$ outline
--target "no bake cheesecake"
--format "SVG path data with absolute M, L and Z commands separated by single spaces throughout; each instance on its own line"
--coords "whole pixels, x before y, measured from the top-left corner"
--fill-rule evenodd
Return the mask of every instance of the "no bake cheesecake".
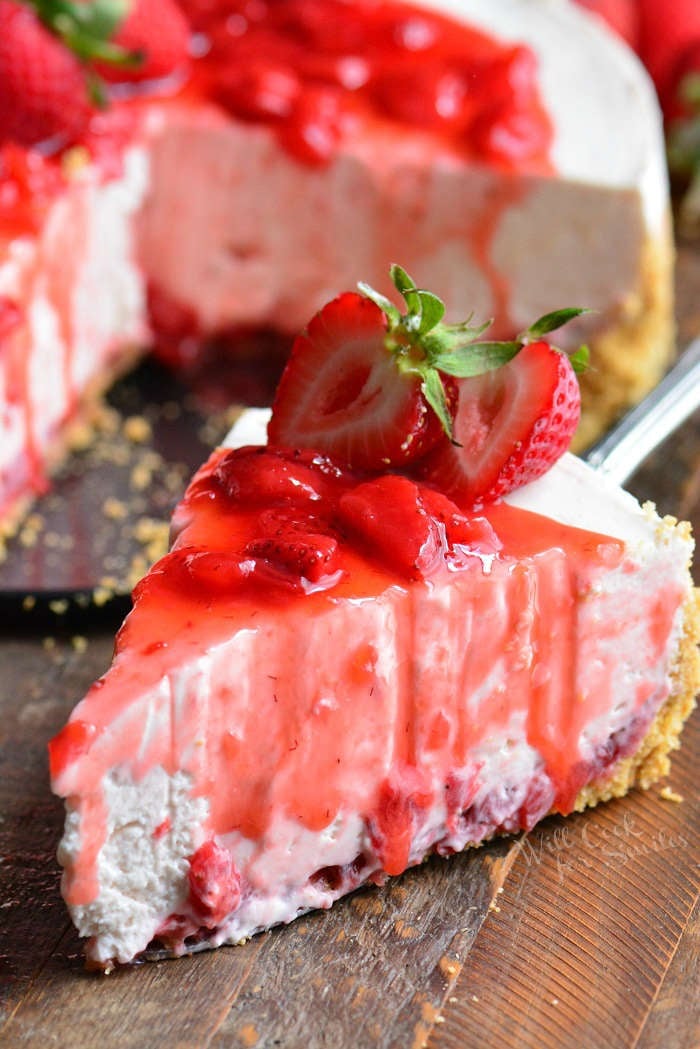
M 93 396 L 154 340 L 180 359 L 207 337 L 251 325 L 293 333 L 332 294 L 364 277 L 386 291 L 386 266 L 400 256 L 421 284 L 441 288 L 457 317 L 468 307 L 498 318 L 497 335 L 512 336 L 528 319 L 561 303 L 577 302 L 593 310 L 563 334 L 564 346 L 588 339 L 594 364 L 584 379 L 584 411 L 578 441 L 585 443 L 657 379 L 672 348 L 671 241 L 661 122 L 652 87 L 635 57 L 597 21 L 563 0 L 427 0 L 422 4 L 278 1 L 249 8 L 242 2 L 223 5 L 184 4 L 192 29 L 190 71 L 114 94 L 107 110 L 95 115 L 75 142 L 55 151 L 5 141 L 0 149 L 0 514 L 7 521 L 45 482 L 71 426 Z
M 50 746 L 53 789 L 67 801 L 66 829 L 59 851 L 65 899 L 94 966 L 105 969 L 135 959 L 153 940 L 178 954 L 240 940 L 333 901 L 367 882 L 381 883 L 434 852 L 446 856 L 500 834 L 528 830 L 549 813 L 569 814 L 663 776 L 700 682 L 697 653 L 700 623 L 689 571 L 692 543 L 689 526 L 664 519 L 563 451 L 562 437 L 575 427 L 578 403 L 571 363 L 539 337 L 557 321 L 543 317 L 516 343 L 480 342 L 480 327 L 442 325 L 436 300 L 395 267 L 392 274 L 409 307 L 405 316 L 373 290 L 340 296 L 321 311 L 296 342 L 274 403 L 268 434 L 294 436 L 294 406 L 305 383 L 317 398 L 316 448 L 264 443 L 268 413 L 248 412 L 196 475 L 173 517 L 171 550 L 135 588 L 133 610 L 118 635 L 113 665 L 90 691 Z M 422 406 L 446 409 L 445 431 L 427 431 Z M 320 344 L 336 365 L 314 374 Z M 548 390 L 545 399 L 517 395 L 532 387 Z M 407 421 L 404 441 L 395 440 L 395 420 Z M 432 394 L 439 370 L 446 400 Z M 485 439 L 468 439 L 480 417 Z

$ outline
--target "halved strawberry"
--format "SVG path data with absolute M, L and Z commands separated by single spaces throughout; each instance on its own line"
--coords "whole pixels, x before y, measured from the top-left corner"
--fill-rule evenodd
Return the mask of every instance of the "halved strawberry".
M 455 331 L 471 342 L 481 330 L 462 325 L 454 329 L 438 324 L 445 308 L 437 297 L 416 287 L 402 269 L 393 266 L 392 277 L 406 298 L 408 313 L 403 317 L 396 306 L 363 284 L 361 294 L 346 292 L 322 308 L 295 342 L 277 391 L 268 430 L 269 443 L 297 447 L 311 447 L 328 453 L 355 469 L 375 471 L 405 464 L 421 456 L 438 443 L 444 431 L 449 432 L 456 395 L 455 383 L 447 376 L 443 382 L 433 364 L 438 338 L 452 338 Z
M 349 291 L 329 303 L 310 321 L 307 331 L 295 340 L 290 359 L 278 387 L 268 430 L 269 443 L 320 449 L 357 469 L 376 470 L 406 462 L 428 450 L 424 439 L 428 431 L 429 408 L 420 392 L 420 377 L 409 372 L 401 373 L 392 354 L 387 348 L 387 317 L 375 302 Z
M 445 441 L 421 462 L 418 472 L 461 504 L 479 504 L 496 499 L 542 475 L 567 449 L 580 416 L 580 392 L 572 364 L 567 356 L 543 341 L 536 341 L 525 346 L 513 360 L 498 369 L 461 381 L 454 425 L 455 445 Z

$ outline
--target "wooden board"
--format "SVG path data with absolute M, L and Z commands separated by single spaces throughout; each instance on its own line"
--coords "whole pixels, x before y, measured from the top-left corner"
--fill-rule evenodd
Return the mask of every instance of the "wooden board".
M 634 1049 L 696 1049 L 700 1042 L 700 1009 L 698 1004 L 700 803 L 697 781 L 700 711 L 691 720 L 668 783 L 685 798 L 681 805 L 660 798 L 658 787 L 567 820 L 550 819 L 528 836 L 504 840 L 447 861 L 435 859 L 381 889 L 362 890 L 327 912 L 314 914 L 244 944 L 176 961 L 143 965 L 102 978 L 83 972 L 80 944 L 59 896 L 59 870 L 53 855 L 62 825 L 62 805 L 50 796 L 45 746 L 83 692 L 110 660 L 114 622 L 78 610 L 55 623 L 51 637 L 2 611 L 0 638 L 0 1046 L 70 1049 L 279 1047 L 286 1049 L 463 1049 L 474 1046 Z M 689 517 L 700 535 L 700 414 L 638 473 L 630 487 L 642 498 L 655 498 L 661 510 Z M 699 255 L 689 250 L 681 253 L 682 315 L 690 318 L 695 302 L 689 286 L 700 287 Z

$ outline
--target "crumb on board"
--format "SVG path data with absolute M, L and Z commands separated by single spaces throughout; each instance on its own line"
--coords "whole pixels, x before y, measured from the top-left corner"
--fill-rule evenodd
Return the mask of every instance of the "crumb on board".
M 451 980 L 460 973 L 462 966 L 459 961 L 448 956 L 444 955 L 439 962 L 439 967 L 444 976 Z
M 125 519 L 128 515 L 128 507 L 124 502 L 110 495 L 104 502 L 102 506 L 102 512 L 107 519 L 116 521 Z
M 68 611 L 69 605 L 69 601 L 64 598 L 60 599 L 56 599 L 49 602 L 49 609 L 56 615 L 62 616 Z
M 53 651 L 56 647 L 56 639 L 50 636 L 46 636 L 42 641 L 42 646 L 45 651 Z
M 152 429 L 150 424 L 146 418 L 140 415 L 134 415 L 126 418 L 123 423 L 122 431 L 126 439 L 134 444 L 145 444 L 152 438 Z
M 684 799 L 683 795 L 673 790 L 670 786 L 666 785 L 659 791 L 659 797 L 664 800 L 676 803 L 681 803 Z
M 71 645 L 75 652 L 81 654 L 87 650 L 88 644 L 87 638 L 81 635 L 76 635 L 71 638 Z
M 113 588 L 101 584 L 93 589 L 92 594 L 93 603 L 98 607 L 102 607 L 115 596 L 115 592 Z
M 25 611 L 29 611 L 33 610 L 36 605 L 36 597 L 33 595 L 27 595 L 23 598 L 22 605 L 22 609 Z

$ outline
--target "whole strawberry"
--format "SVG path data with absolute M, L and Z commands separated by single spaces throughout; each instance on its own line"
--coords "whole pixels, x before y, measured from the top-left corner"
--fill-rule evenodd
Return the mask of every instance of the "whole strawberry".
M 187 19 L 175 0 L 131 0 L 126 14 L 110 42 L 135 57 L 132 63 L 117 64 L 96 61 L 93 66 L 106 81 L 137 81 L 163 78 L 186 67 L 189 60 L 188 50 L 191 31 Z
M 9 140 L 28 146 L 52 139 L 67 144 L 79 138 L 85 129 L 93 111 L 87 88 L 84 70 L 77 58 L 61 41 L 42 25 L 33 9 L 11 0 L 0 0 L 0 141 Z

